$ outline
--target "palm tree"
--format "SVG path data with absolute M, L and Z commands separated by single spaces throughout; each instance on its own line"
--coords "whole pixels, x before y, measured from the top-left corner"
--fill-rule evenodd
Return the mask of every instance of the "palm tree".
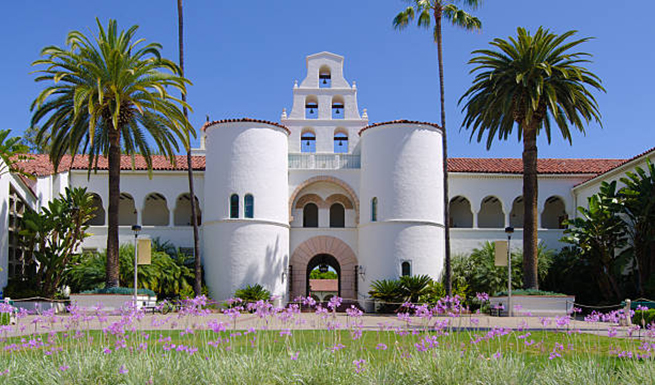
M 201 257 L 199 245 L 199 234 L 197 213 L 197 204 L 195 198 L 195 193 L 193 175 L 192 160 L 190 146 L 190 138 L 187 139 L 186 143 L 189 191 L 191 197 L 191 220 L 193 228 L 194 246 L 194 282 L 193 289 L 196 296 L 201 296 L 202 273 L 201 268 Z M 184 76 L 184 54 L 183 31 L 184 27 L 183 20 L 183 0 L 177 0 L 178 18 L 178 31 L 179 53 L 179 64 L 182 78 Z M 188 109 L 183 105 L 183 112 L 185 119 L 188 119 Z M 182 91 L 181 99 L 186 103 L 186 93 Z
M 32 179 L 34 177 L 30 174 L 26 173 L 19 167 L 19 161 L 33 159 L 26 154 L 29 150 L 27 146 L 23 144 L 20 137 L 8 137 L 12 130 L 6 129 L 8 130 L 0 130 L 0 178 L 3 174 L 10 173 L 17 173 Z
M 447 169 L 448 153 L 446 129 L 444 81 L 442 46 L 442 21 L 444 17 L 454 25 L 469 30 L 478 30 L 482 27 L 479 19 L 458 8 L 453 1 L 445 0 L 407 0 L 411 3 L 406 9 L 397 14 L 393 21 L 394 28 L 401 30 L 407 27 L 414 19 L 418 13 L 417 23 L 419 27 L 430 28 L 432 17 L 434 17 L 433 39 L 437 46 L 440 91 L 441 125 L 443 132 L 443 184 L 445 236 L 445 260 L 444 285 L 448 296 L 452 295 L 450 242 L 448 174 Z M 477 8 L 482 0 L 461 0 L 464 4 L 473 9 Z
M 49 156 L 56 170 L 65 154 L 88 153 L 88 171 L 97 167 L 98 156 L 107 156 L 109 196 L 108 221 L 106 287 L 116 287 L 119 282 L 118 210 L 120 191 L 120 172 L 121 150 L 128 155 L 142 154 L 150 170 L 152 166 L 149 136 L 156 144 L 157 150 L 173 162 L 175 153 L 179 150 L 177 139 L 186 145 L 189 133 L 196 134 L 179 107 L 187 104 L 168 93 L 168 87 L 184 92 L 188 81 L 181 76 L 179 67 L 173 62 L 160 56 L 161 44 L 153 43 L 142 46 L 143 39 L 135 40 L 136 25 L 125 31 L 119 31 L 116 21 L 110 19 L 106 30 L 96 18 L 99 31 L 94 41 L 77 31 L 70 32 L 66 38 L 67 50 L 54 46 L 45 47 L 41 52 L 42 59 L 35 61 L 32 65 L 44 65 L 35 81 L 51 82 L 32 103 L 32 125 L 40 124 L 38 140 L 48 137 L 51 145 Z
M 537 197 L 538 193 L 537 176 L 537 136 L 543 129 L 550 143 L 552 119 L 565 140 L 572 141 L 569 124 L 584 133 L 584 125 L 594 120 L 600 124 L 600 114 L 597 103 L 587 86 L 604 91 L 599 78 L 580 64 L 589 63 L 590 54 L 570 51 L 590 38 L 571 41 L 566 40 L 577 32 L 571 31 L 558 35 L 540 27 L 534 35 L 522 28 L 518 28 L 518 38 L 509 37 L 509 41 L 497 38 L 490 44 L 498 50 L 475 50 L 469 63 L 477 66 L 471 71 L 476 74 L 473 85 L 467 90 L 460 100 L 468 99 L 464 107 L 466 113 L 462 126 L 472 130 L 471 137 L 481 141 L 486 133 L 486 144 L 489 149 L 495 137 L 505 140 L 511 135 L 516 122 L 518 139 L 523 141 L 523 198 L 524 203 L 523 250 L 524 288 L 538 288 L 537 269 Z

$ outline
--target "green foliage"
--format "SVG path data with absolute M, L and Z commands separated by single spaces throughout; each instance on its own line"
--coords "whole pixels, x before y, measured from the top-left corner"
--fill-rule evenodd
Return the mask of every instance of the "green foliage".
M 177 140 L 186 143 L 188 131 L 195 135 L 194 129 L 184 116 L 179 106 L 189 106 L 169 93 L 169 88 L 185 93 L 188 80 L 180 76 L 180 68 L 173 62 L 161 57 L 162 46 L 156 42 L 141 46 L 143 39 L 136 39 L 137 25 L 121 32 L 115 20 L 110 20 L 106 29 L 97 18 L 98 36 L 92 39 L 77 31 L 70 31 L 66 40 L 68 47 L 46 46 L 41 52 L 42 59 L 35 61 L 33 65 L 42 66 L 35 81 L 49 83 L 32 103 L 32 126 L 41 125 L 35 140 L 39 145 L 49 139 L 51 160 L 57 169 L 63 155 L 81 150 L 89 154 L 89 171 L 95 167 L 95 158 L 100 154 L 107 155 L 114 135 L 118 132 L 123 151 L 128 154 L 142 154 L 150 170 L 152 166 L 150 156 L 151 152 L 146 133 L 153 137 L 158 150 L 172 160 L 178 148 Z
M 271 293 L 258 283 L 254 285 L 248 285 L 244 288 L 236 291 L 234 297 L 239 298 L 245 302 L 245 303 L 269 300 L 271 296 Z
M 30 153 L 37 154 L 49 154 L 51 147 L 49 138 L 46 136 L 40 141 L 37 140 L 37 136 L 40 130 L 39 126 L 31 126 L 24 130 L 21 142 L 27 148 Z
M 570 294 L 575 296 L 577 302 L 585 304 L 599 304 L 605 302 L 598 288 L 596 281 L 590 278 L 594 273 L 591 265 L 582 256 L 580 249 L 573 247 L 565 247 L 554 256 L 546 278 L 541 286 L 545 290 L 556 291 Z
M 318 269 L 315 269 L 310 272 L 310 279 L 338 279 L 338 276 L 336 272 L 329 270 L 325 273 L 321 273 Z
M 655 309 L 651 309 L 647 310 L 637 310 L 632 318 L 632 324 L 643 326 L 644 328 L 652 323 L 655 323 Z
M 34 277 L 24 279 L 18 278 L 9 279 L 7 286 L 3 289 L 3 293 L 4 297 L 8 297 L 14 299 L 18 299 L 36 297 L 40 297 L 42 293 L 37 284 L 35 277 Z
M 81 294 L 108 294 L 129 295 L 134 295 L 134 289 L 125 287 L 112 287 L 110 288 L 97 288 L 95 289 L 82 291 Z M 137 293 L 141 295 L 155 296 L 156 294 L 153 290 L 148 289 L 140 288 L 142 289 L 137 289 Z
M 458 255 L 453 258 L 453 285 L 466 285 L 466 298 L 473 298 L 478 293 L 485 293 L 492 294 L 500 291 L 507 290 L 508 278 L 508 268 L 504 266 L 495 266 L 495 243 L 486 241 L 481 248 L 474 249 L 470 256 L 464 255 Z M 545 244 L 540 243 L 538 247 L 538 276 L 541 282 L 545 279 L 554 254 L 552 250 L 547 249 Z M 511 253 L 512 263 L 512 290 L 522 287 L 523 281 L 523 272 L 521 268 L 521 264 L 523 257 L 522 252 L 515 251 Z
M 43 297 L 51 298 L 60 286 L 62 275 L 75 251 L 89 235 L 85 231 L 89 228 L 86 223 L 94 217 L 93 196 L 87 192 L 86 188 L 66 188 L 64 195 L 49 202 L 47 206 L 42 208 L 42 212 L 26 211 L 23 218 L 23 230 L 19 233 L 29 240 L 29 244 L 34 260 L 38 265 L 35 281 L 36 286 Z
M 400 277 L 400 282 L 402 289 L 403 300 L 413 303 L 417 303 L 420 297 L 428 294 L 428 290 L 433 281 L 428 275 L 420 275 L 418 276 L 404 276 Z
M 377 311 L 384 313 L 391 312 L 399 308 L 403 302 L 420 303 L 435 303 L 440 299 L 446 296 L 446 292 L 442 283 L 432 280 L 428 275 L 421 275 L 419 276 L 403 276 L 396 280 L 388 280 L 386 279 L 373 281 L 369 293 L 370 297 L 380 302 L 379 307 Z M 454 290 L 453 295 L 459 295 L 463 300 L 466 295 L 466 284 L 454 283 Z
M 625 185 L 619 192 L 622 198 L 621 212 L 625 215 L 622 219 L 626 222 L 630 248 L 636 268 L 636 281 L 639 294 L 643 296 L 655 296 L 655 165 L 647 158 L 646 169 L 637 166 L 634 172 L 627 172 L 625 177 L 621 178 L 621 182 Z
M 24 154 L 28 151 L 28 147 L 22 144 L 20 137 L 9 137 L 11 130 L 0 130 L 0 176 L 6 173 L 12 172 L 13 173 L 18 173 L 29 178 L 33 178 L 33 175 L 23 172 L 18 166 L 20 161 L 31 159 L 28 155 Z
M 11 317 L 9 313 L 0 313 L 0 325 L 9 325 L 10 321 L 10 317 Z
M 468 63 L 477 66 L 472 70 L 476 75 L 473 84 L 459 100 L 468 99 L 464 106 L 465 114 L 463 125 L 479 143 L 487 134 L 486 144 L 489 149 L 495 138 L 506 140 L 512 133 L 515 121 L 519 126 L 517 132 L 519 140 L 527 129 L 543 130 L 550 143 L 552 119 L 565 140 L 572 141 L 569 123 L 582 132 L 591 119 L 601 122 L 596 100 L 587 87 L 604 91 L 599 78 L 580 64 L 589 63 L 589 53 L 570 51 L 591 38 L 568 41 L 577 31 L 570 31 L 558 35 L 540 27 L 533 35 L 525 29 L 518 27 L 516 38 L 511 37 L 507 40 L 496 38 L 489 44 L 495 48 L 472 51 L 474 56 Z
M 397 14 L 393 20 L 393 27 L 400 30 L 406 28 L 416 17 L 418 26 L 422 28 L 429 28 L 433 17 L 437 17 L 444 18 L 449 21 L 455 26 L 468 30 L 481 30 L 481 21 L 477 18 L 458 8 L 452 1 L 438 0 L 409 0 L 410 5 L 402 11 Z M 437 24 L 436 19 L 433 31 L 433 38 L 436 43 L 441 32 L 439 28 L 441 21 L 440 19 Z M 468 0 L 464 3 L 471 8 L 476 9 L 481 2 L 480 0 Z
M 622 212 L 621 199 L 616 190 L 616 180 L 610 183 L 602 182 L 599 193 L 588 198 L 588 208 L 578 207 L 579 216 L 564 222 L 571 227 L 566 230 L 562 241 L 574 245 L 580 252 L 581 257 L 589 264 L 591 274 L 590 278 L 595 282 L 604 299 L 612 301 L 620 300 L 624 296 L 617 278 L 622 272 L 628 261 L 619 251 L 627 246 L 627 229 L 626 224 L 619 214 Z
M 154 291 L 161 298 L 170 298 L 179 297 L 189 292 L 194 278 L 192 270 L 186 265 L 188 258 L 182 255 L 169 255 L 153 248 L 150 265 L 139 265 L 137 270 L 139 286 Z M 106 250 L 101 253 L 91 253 L 77 256 L 65 274 L 65 281 L 74 293 L 104 287 L 106 272 Z M 127 288 L 133 287 L 134 263 L 134 246 L 130 244 L 122 244 L 119 250 L 119 261 L 120 271 L 119 278 L 120 286 Z

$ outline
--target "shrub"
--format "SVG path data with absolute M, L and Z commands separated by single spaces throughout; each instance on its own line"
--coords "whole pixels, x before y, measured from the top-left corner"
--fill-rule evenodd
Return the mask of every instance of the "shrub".
M 644 327 L 654 322 L 655 322 L 655 309 L 651 309 L 647 310 L 637 310 L 632 318 L 632 323 L 637 325 L 644 326 Z
M 259 284 L 249 285 L 242 289 L 236 290 L 234 297 L 243 300 L 244 303 L 254 302 L 261 301 L 259 300 L 265 301 L 270 299 L 271 295 L 270 291 L 266 290 L 263 286 Z

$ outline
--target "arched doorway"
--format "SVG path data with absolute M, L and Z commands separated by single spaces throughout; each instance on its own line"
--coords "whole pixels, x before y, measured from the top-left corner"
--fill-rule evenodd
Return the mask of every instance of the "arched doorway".
M 306 272 L 306 296 L 310 296 L 314 298 L 319 298 L 320 302 L 324 302 L 330 297 L 336 295 L 341 296 L 340 280 L 341 270 L 339 262 L 331 254 L 318 254 L 308 262 Z M 334 277 L 336 274 L 336 280 Z
M 344 299 L 344 303 L 354 303 L 357 299 L 357 272 L 358 264 L 355 254 L 349 245 L 340 239 L 332 236 L 315 236 L 303 242 L 295 248 L 291 256 L 289 269 L 291 278 L 290 298 L 305 297 L 310 293 L 309 276 L 312 270 L 324 263 L 336 270 L 338 278 L 338 294 Z

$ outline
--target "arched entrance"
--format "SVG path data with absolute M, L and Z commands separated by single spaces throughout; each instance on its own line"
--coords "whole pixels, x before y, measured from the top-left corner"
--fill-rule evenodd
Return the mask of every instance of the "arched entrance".
M 309 276 L 311 271 L 322 264 L 330 266 L 337 272 L 338 280 L 338 292 L 345 302 L 355 302 L 357 298 L 357 271 L 358 265 L 356 257 L 350 246 L 338 238 L 330 236 L 317 236 L 307 240 L 296 247 L 292 254 L 290 261 L 291 289 L 291 300 L 301 296 L 306 297 L 309 293 Z
M 339 263 L 332 255 L 326 254 L 318 254 L 311 259 L 308 263 L 306 273 L 306 296 L 311 296 L 321 302 L 326 302 L 331 296 L 341 296 L 340 280 L 341 270 Z M 336 273 L 336 279 L 333 278 Z

